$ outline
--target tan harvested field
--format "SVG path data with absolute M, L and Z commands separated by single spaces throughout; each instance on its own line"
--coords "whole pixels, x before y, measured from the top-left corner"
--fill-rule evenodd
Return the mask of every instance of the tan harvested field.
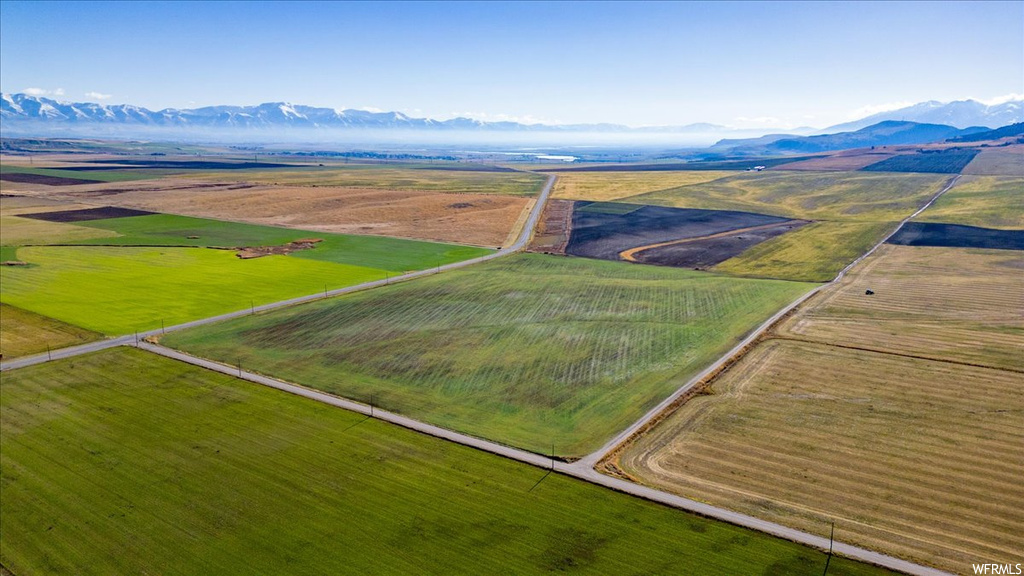
M 762 345 L 714 384 L 714 395 L 698 396 L 621 456 L 620 467 L 645 482 L 694 498 L 826 536 L 834 520 L 837 539 L 964 574 L 973 562 L 1024 562 L 1024 492 L 1019 481 L 1024 472 L 1023 376 L 1018 373 L 923 360 L 808 343 L 773 340 Z
M 530 202 L 530 198 L 488 194 L 456 194 L 432 192 L 297 186 L 261 186 L 233 183 L 202 183 L 187 179 L 164 178 L 157 180 L 55 188 L 47 191 L 49 197 L 178 214 L 261 224 L 293 227 L 324 232 L 368 234 L 496 247 L 504 244 Z
M 811 301 L 778 328 L 779 335 L 889 352 L 1024 371 L 1024 288 L 1024 252 L 1019 251 L 885 245 L 874 255 L 848 274 L 840 286 L 829 289 Z M 876 293 L 870 296 L 864 293 L 869 289 Z
M 1024 145 L 1010 145 L 1012 146 L 985 148 L 963 169 L 963 174 L 982 175 L 1003 175 L 1024 177 Z
M 204 181 L 235 182 L 281 186 L 313 186 L 346 187 L 372 189 L 528 196 L 536 196 L 543 187 L 546 177 L 540 174 L 518 171 L 493 171 L 493 167 L 485 166 L 480 171 L 467 169 L 465 164 L 446 169 L 444 165 L 419 167 L 407 165 L 340 165 L 336 163 L 325 167 L 306 166 L 295 169 L 291 168 L 223 171 L 202 171 L 193 176 Z
M 918 217 L 919 221 L 949 223 L 1001 229 L 1024 229 L 1024 176 L 964 176 L 952 189 L 945 194 L 932 206 Z
M 838 284 L 815 297 L 731 368 L 712 381 L 709 394 L 697 396 L 618 454 L 613 464 L 640 481 L 697 499 L 817 533 L 828 534 L 829 522 L 836 521 L 836 538 L 955 572 L 969 572 L 971 562 L 1024 562 L 1024 488 L 1019 480 L 1024 474 L 1024 293 L 1024 252 L 885 245 Z
M 880 149 L 874 150 L 857 149 L 859 150 L 846 151 L 831 155 L 781 165 L 768 169 L 775 171 L 847 171 L 856 170 L 896 155 L 892 152 Z
M 728 176 L 738 174 L 734 171 L 638 171 L 634 172 L 559 172 L 552 198 L 570 200 L 613 201 L 645 193 L 683 186 L 706 183 Z

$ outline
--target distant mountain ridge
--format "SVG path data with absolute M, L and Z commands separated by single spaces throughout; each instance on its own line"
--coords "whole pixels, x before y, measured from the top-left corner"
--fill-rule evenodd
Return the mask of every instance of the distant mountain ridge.
M 965 100 L 945 103 L 936 101 L 924 102 L 895 110 L 877 113 L 855 121 L 835 125 L 820 131 L 821 134 L 853 131 L 885 121 L 907 121 L 930 124 L 941 124 L 963 129 L 974 126 L 983 126 L 989 128 L 996 128 L 1015 123 L 1024 122 L 1024 100 L 1013 100 L 997 105 L 989 105 L 973 100 Z
M 880 146 L 933 143 L 980 133 L 992 132 L 988 128 L 979 126 L 962 129 L 947 125 L 887 120 L 853 131 L 803 137 L 768 135 L 760 138 L 743 140 L 723 140 L 715 144 L 712 148 L 724 148 L 735 154 L 764 155 L 779 155 L 811 153 Z
M 490 122 L 461 117 L 443 121 L 410 117 L 400 112 L 372 112 L 354 109 L 339 110 L 275 102 L 251 106 L 214 106 L 191 109 L 166 109 L 154 111 L 139 106 L 65 102 L 23 94 L 1 94 L 0 99 L 0 120 L 15 123 L 40 122 L 74 125 L 90 124 L 186 128 L 329 128 L 523 131 L 666 132 L 730 132 L 728 127 L 704 123 L 676 126 L 635 128 L 609 123 L 569 125 L 527 124 L 506 121 Z

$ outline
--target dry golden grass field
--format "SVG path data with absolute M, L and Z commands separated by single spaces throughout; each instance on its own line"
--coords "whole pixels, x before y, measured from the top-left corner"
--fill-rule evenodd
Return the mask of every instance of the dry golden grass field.
M 895 152 L 879 149 L 874 150 L 868 149 L 857 149 L 837 153 L 830 155 L 784 164 L 780 166 L 770 168 L 769 170 L 776 171 L 780 170 L 787 171 L 847 171 L 856 170 L 893 156 Z
M 1024 145 L 1010 145 L 1012 146 L 984 148 L 963 171 L 964 174 L 981 175 L 995 175 L 1024 176 Z
M 613 201 L 644 193 L 709 182 L 738 173 L 734 171 L 645 171 L 627 172 L 559 172 L 552 198 L 570 200 Z
M 456 194 L 437 192 L 298 186 L 283 187 L 232 183 L 203 183 L 190 179 L 169 177 L 156 180 L 74 186 L 44 187 L 42 191 L 27 185 L 25 192 L 65 200 L 134 208 L 160 212 L 337 233 L 369 234 L 496 247 L 502 245 L 531 202 L 528 197 L 493 194 Z
M 823 535 L 835 520 L 837 539 L 956 572 L 969 572 L 971 562 L 1024 562 L 1024 486 L 1024 394 L 1024 292 L 1020 288 L 1024 270 L 1024 256 L 1021 252 L 885 245 L 837 285 L 816 296 L 735 365 L 711 382 L 709 394 L 696 397 L 619 453 L 611 464 L 644 483 Z

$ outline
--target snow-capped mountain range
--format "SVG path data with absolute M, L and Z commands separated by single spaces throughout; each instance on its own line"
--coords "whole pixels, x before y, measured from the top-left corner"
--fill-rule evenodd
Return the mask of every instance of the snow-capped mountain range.
M 895 110 L 874 114 L 858 120 L 832 126 L 822 131 L 822 133 L 832 133 L 858 130 L 882 121 L 907 121 L 921 123 L 947 125 L 962 129 L 974 126 L 981 126 L 995 128 L 1024 121 L 1024 100 L 1012 100 L 998 105 L 989 105 L 973 100 L 963 100 L 945 103 L 937 101 L 924 102 Z
M 462 117 L 446 120 L 411 117 L 399 112 L 372 112 L 354 109 L 340 110 L 279 102 L 248 106 L 214 106 L 191 109 L 166 109 L 155 111 L 129 104 L 107 105 L 85 102 L 64 102 L 32 95 L 0 93 L 0 125 L 5 135 L 48 134 L 64 131 L 81 135 L 94 131 L 98 134 L 115 130 L 144 130 L 151 133 L 170 127 L 180 132 L 213 130 L 259 133 L 263 131 L 320 129 L 324 131 L 381 129 L 450 132 L 563 133 L 647 134 L 652 135 L 687 134 L 718 135 L 715 139 L 734 135 L 740 137 L 764 134 L 766 130 L 736 130 L 720 125 L 701 123 L 685 125 L 635 128 L 614 124 L 584 124 L 570 125 L 526 124 L 514 122 L 488 122 Z M 1024 101 L 1019 100 L 991 106 L 972 100 L 945 103 L 933 101 L 878 114 L 818 131 L 808 128 L 777 132 L 800 135 L 851 131 L 883 121 L 894 120 L 950 125 L 959 128 L 974 126 L 998 127 L 1024 120 Z

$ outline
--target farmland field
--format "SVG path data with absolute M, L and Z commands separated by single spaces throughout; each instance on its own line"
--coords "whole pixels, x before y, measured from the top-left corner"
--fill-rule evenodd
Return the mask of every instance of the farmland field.
M 150 215 L 79 222 L 79 225 L 115 231 L 118 237 L 80 241 L 81 245 L 148 245 L 216 247 L 277 246 L 312 236 L 321 240 L 313 249 L 292 252 L 289 257 L 380 269 L 397 273 L 442 265 L 488 254 L 489 250 L 473 247 L 423 242 L 401 239 L 352 235 L 312 234 L 308 231 L 286 228 L 262 226 L 165 214 Z
M 374 402 L 381 407 L 439 425 L 544 453 L 552 449 L 564 456 L 580 456 L 635 419 L 734 344 L 769 315 L 808 289 L 808 284 L 736 279 L 684 270 L 538 255 L 520 255 L 408 283 L 167 335 L 165 344 L 202 356 L 245 365 L 260 372 L 355 399 Z
M 836 521 L 836 538 L 955 572 L 966 572 L 980 558 L 999 558 L 1006 562 L 1024 562 L 1024 537 L 1017 528 L 1024 523 L 1024 495 L 1018 480 L 1024 473 L 1024 425 L 1020 418 L 1024 380 L 1024 295 L 1019 288 L 1024 256 L 1013 251 L 907 247 L 886 245 L 834 286 L 813 298 L 737 364 L 712 382 L 710 392 L 689 402 L 617 456 L 617 466 L 642 481 L 688 496 L 810 531 Z
M 912 246 L 934 246 L 949 247 L 1024 250 L 1024 230 L 1003 230 L 941 223 L 909 222 L 888 240 L 887 243 Z
M 837 172 L 819 173 L 771 171 L 756 173 L 742 173 L 702 184 L 677 187 L 630 197 L 627 202 L 690 208 L 749 211 L 791 218 L 823 220 L 888 221 L 899 220 L 913 212 L 942 188 L 949 177 L 935 174 L 875 174 L 863 172 Z
M 957 148 L 948 148 L 949 149 L 928 150 L 911 154 L 898 155 L 864 167 L 862 171 L 883 172 L 910 172 L 956 174 L 961 172 L 974 158 L 978 153 L 978 148 L 961 149 Z
M 0 176 L 14 177 L 10 182 L 19 182 L 16 176 L 34 176 L 54 178 L 55 183 L 62 179 L 79 180 L 87 180 L 95 182 L 116 182 L 147 179 L 160 176 L 157 174 L 146 174 L 139 172 L 127 170 L 109 170 L 85 172 L 58 168 L 49 168 L 12 165 L 5 162 L 0 168 Z M 32 180 L 23 180 L 30 183 Z
M 716 243 L 717 238 L 723 234 L 767 227 L 780 227 L 779 234 L 805 222 L 746 212 L 685 209 L 633 204 L 577 201 L 572 212 L 571 222 L 572 232 L 565 250 L 565 254 L 608 260 L 650 261 L 665 265 L 691 268 L 716 264 L 742 251 L 742 247 L 729 251 L 728 246 Z M 695 240 L 689 245 L 694 251 L 676 250 L 661 245 L 677 243 L 685 239 Z M 748 234 L 747 239 L 756 238 L 755 234 Z
M 13 574 L 290 574 L 441 573 L 452 574 L 581 572 L 820 574 L 826 554 L 784 540 L 674 510 L 553 473 L 538 484 L 545 471 L 344 411 L 126 347 L 4 373 L 4 393 L 0 399 L 0 434 L 3 522 L 0 526 L 0 563 Z M 828 570 L 835 575 L 882 574 L 883 570 L 833 557 Z
M 128 185 L 65 187 L 48 194 L 72 200 L 100 203 L 153 211 L 333 233 L 367 234 L 496 247 L 506 240 L 531 201 L 527 196 L 487 194 L 330 187 L 322 186 L 280 186 L 231 183 L 207 183 L 181 178 L 167 178 Z
M 669 171 L 663 172 L 646 171 L 642 172 L 560 172 L 552 195 L 555 199 L 601 201 L 614 201 L 644 193 L 687 185 L 704 183 L 735 174 L 735 172 L 719 171 Z
M 915 220 L 926 222 L 938 222 L 992 228 L 1024 229 L 1024 177 L 990 176 L 965 176 L 952 188 Z M 1024 155 L 1020 160 L 1024 165 Z
M 1024 259 L 1024 252 L 1014 251 L 884 245 L 874 255 L 849 273 L 841 286 L 813 299 L 794 317 L 780 327 L 780 334 L 832 344 L 850 345 L 895 353 L 906 353 L 937 359 L 1004 368 L 1024 368 L 1020 355 L 1024 345 L 1024 292 L 1020 288 Z M 876 294 L 864 295 L 869 288 Z
M 446 169 L 442 166 L 406 166 L 358 165 L 354 164 L 345 166 L 305 167 L 298 169 L 253 170 L 242 173 L 219 173 L 215 171 L 204 171 L 194 176 L 205 181 L 243 181 L 256 184 L 340 187 L 353 188 L 483 194 L 499 194 L 519 196 L 533 196 L 539 193 L 546 179 L 545 175 L 510 170 L 500 171 L 484 168 L 477 171 L 464 169 Z
M 86 343 L 102 338 L 101 334 L 93 332 L 11 306 L 0 303 L 0 354 L 6 359 L 44 352 L 47 348 L 54 349 Z
M 776 278 L 801 281 L 822 282 L 831 280 L 844 267 L 871 248 L 896 226 L 893 222 L 834 222 L 824 221 L 814 223 L 765 241 L 750 248 L 738 255 L 715 266 L 713 271 L 744 277 Z
M 998 147 L 984 148 L 980 152 L 963 171 L 964 174 L 979 175 L 1002 175 L 1024 177 L 1024 144 Z
M 16 257 L 32 265 L 23 267 L 3 267 L 0 271 L 2 286 L 0 301 L 83 328 L 109 335 L 118 335 L 158 328 L 162 321 L 168 326 L 183 322 L 249 308 L 251 304 L 259 305 L 310 294 L 384 278 L 386 270 L 283 256 L 270 256 L 246 260 L 238 259 L 232 251 L 195 248 L 71 246 L 20 247 Z

